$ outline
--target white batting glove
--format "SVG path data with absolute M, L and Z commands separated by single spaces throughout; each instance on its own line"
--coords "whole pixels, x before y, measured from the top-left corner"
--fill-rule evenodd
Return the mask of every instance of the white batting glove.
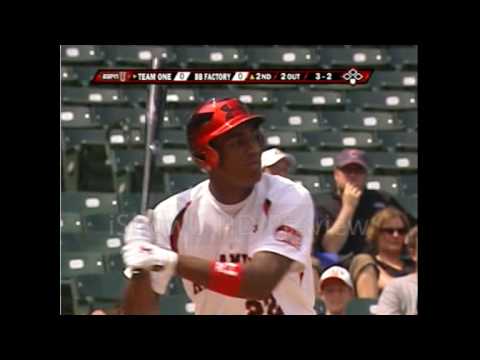
M 162 248 L 146 241 L 133 241 L 122 248 L 123 259 L 126 266 L 130 269 L 143 269 L 150 270 L 155 266 L 162 266 L 162 272 L 173 273 L 175 272 L 178 256 L 175 252 Z
M 141 215 L 137 215 L 133 220 L 129 222 L 129 223 L 125 229 L 124 238 L 124 243 L 127 244 L 137 241 L 143 241 L 153 243 L 155 242 L 155 235 L 153 226 L 151 220 L 146 216 Z

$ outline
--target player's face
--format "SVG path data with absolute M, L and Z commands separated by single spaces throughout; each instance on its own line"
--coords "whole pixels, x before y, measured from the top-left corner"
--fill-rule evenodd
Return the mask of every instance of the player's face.
M 230 183 L 239 186 L 252 186 L 261 179 L 261 154 L 263 147 L 263 136 L 255 121 L 250 121 L 235 128 L 211 142 L 212 146 L 218 151 L 220 158 L 219 166 L 213 170 L 217 178 L 220 176 Z
M 357 164 L 349 164 L 343 167 L 335 169 L 334 176 L 337 188 L 343 191 L 347 182 L 355 186 L 360 189 L 364 189 L 366 182 L 367 178 L 367 174 L 366 169 L 361 166 Z
M 347 306 L 349 302 L 353 297 L 353 292 L 351 288 L 342 281 L 334 278 L 325 280 L 320 291 L 321 298 L 325 304 L 327 311 L 332 314 L 344 314 L 346 310 Z
M 288 177 L 289 166 L 289 162 L 288 159 L 284 158 L 271 166 L 265 168 L 265 172 L 274 175 L 279 175 L 284 177 Z
M 406 227 L 401 218 L 395 217 L 384 222 L 381 227 L 378 239 L 378 246 L 379 252 L 386 252 L 392 254 L 400 254 L 405 240 L 405 235 L 407 231 Z

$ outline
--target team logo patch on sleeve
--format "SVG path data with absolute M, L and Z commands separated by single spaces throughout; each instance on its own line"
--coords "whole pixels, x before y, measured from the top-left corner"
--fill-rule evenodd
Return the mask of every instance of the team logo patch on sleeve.
M 302 240 L 302 234 L 293 228 L 289 226 L 285 225 L 281 225 L 275 230 L 275 234 L 274 235 L 275 239 L 279 241 L 284 242 L 298 249 L 300 248 Z

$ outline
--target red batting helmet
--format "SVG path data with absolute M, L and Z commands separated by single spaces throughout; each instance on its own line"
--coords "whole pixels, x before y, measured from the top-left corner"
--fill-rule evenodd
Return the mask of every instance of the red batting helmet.
M 262 116 L 250 113 L 237 99 L 231 98 L 229 99 L 212 99 L 201 105 L 195 110 L 187 126 L 187 135 L 190 148 L 193 155 L 205 161 L 208 166 L 212 169 L 218 166 L 219 156 L 216 150 L 209 145 L 212 140 L 234 128 L 248 121 L 256 119 L 261 121 L 265 120 Z

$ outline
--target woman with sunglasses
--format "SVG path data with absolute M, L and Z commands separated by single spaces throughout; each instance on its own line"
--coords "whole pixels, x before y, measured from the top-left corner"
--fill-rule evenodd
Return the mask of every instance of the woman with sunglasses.
M 415 269 L 415 263 L 410 257 L 406 256 L 405 237 L 409 229 L 409 222 L 407 216 L 402 212 L 394 208 L 388 207 L 375 214 L 368 226 L 366 238 L 370 248 L 370 252 L 374 259 L 379 274 L 378 281 L 378 285 L 380 293 L 392 279 L 412 273 Z

